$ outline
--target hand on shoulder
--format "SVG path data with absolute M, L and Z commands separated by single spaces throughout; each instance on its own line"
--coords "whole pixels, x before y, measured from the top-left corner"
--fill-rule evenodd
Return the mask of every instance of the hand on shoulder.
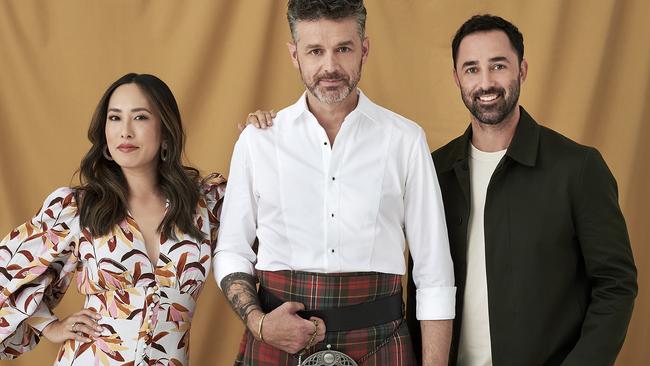
M 276 116 L 276 112 L 273 110 L 268 111 L 260 110 L 255 111 L 257 112 L 249 113 L 246 119 L 243 123 L 239 123 L 237 126 L 241 133 L 248 125 L 252 125 L 259 129 L 265 129 L 273 125 L 273 120 Z

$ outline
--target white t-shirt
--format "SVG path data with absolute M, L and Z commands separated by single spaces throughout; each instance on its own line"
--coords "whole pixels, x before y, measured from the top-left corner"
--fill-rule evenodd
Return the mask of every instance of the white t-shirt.
M 460 337 L 458 366 L 483 366 L 492 365 L 488 304 L 485 251 L 484 218 L 485 203 L 488 185 L 492 176 L 499 162 L 505 154 L 506 150 L 495 152 L 482 152 L 470 144 L 470 173 L 471 207 L 468 228 L 467 275 L 464 296 L 463 313 Z

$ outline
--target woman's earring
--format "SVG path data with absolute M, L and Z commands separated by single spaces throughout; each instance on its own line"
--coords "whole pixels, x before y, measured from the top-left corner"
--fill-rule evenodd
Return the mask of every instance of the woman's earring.
M 161 160 L 164 162 L 166 162 L 168 157 L 168 152 L 167 143 L 165 142 L 164 141 L 161 145 L 160 154 Z
M 108 146 L 106 144 L 103 149 L 103 155 L 107 160 L 112 161 L 114 160 L 110 154 L 108 150 Z

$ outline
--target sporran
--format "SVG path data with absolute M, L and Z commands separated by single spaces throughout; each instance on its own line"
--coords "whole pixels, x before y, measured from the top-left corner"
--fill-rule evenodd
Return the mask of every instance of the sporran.
M 345 354 L 339 351 L 331 350 L 331 345 L 327 344 L 327 350 L 319 351 L 311 355 L 301 362 L 299 360 L 299 366 L 359 366 L 352 358 Z

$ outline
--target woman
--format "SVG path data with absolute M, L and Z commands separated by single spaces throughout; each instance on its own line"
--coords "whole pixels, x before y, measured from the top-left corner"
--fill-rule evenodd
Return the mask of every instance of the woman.
M 197 170 L 181 165 L 184 136 L 177 104 L 167 85 L 153 75 L 127 74 L 111 85 L 101 99 L 92 119 L 88 134 L 92 147 L 81 162 L 80 172 L 81 186 L 56 189 L 45 201 L 41 210 L 32 220 L 12 231 L 0 244 L 0 358 L 13 358 L 33 348 L 41 336 L 62 344 L 55 365 L 121 364 L 165 364 L 183 365 L 188 363 L 190 323 L 197 298 L 210 270 L 225 182 L 223 177 L 214 174 L 201 181 Z M 65 293 L 76 270 L 78 290 L 86 296 L 84 310 L 59 321 L 51 312 Z

